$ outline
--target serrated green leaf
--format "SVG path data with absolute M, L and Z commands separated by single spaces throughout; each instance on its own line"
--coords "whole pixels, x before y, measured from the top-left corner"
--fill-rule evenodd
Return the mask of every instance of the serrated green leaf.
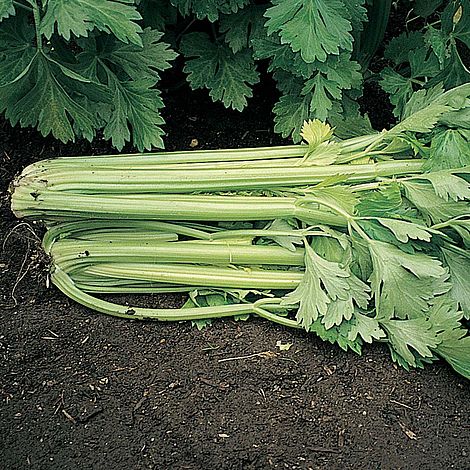
M 470 321 L 470 258 L 464 255 L 446 248 L 441 248 L 446 263 L 449 268 L 450 274 L 450 280 L 451 288 L 449 292 L 450 297 L 460 305 L 466 319 Z
M 349 264 L 351 253 L 349 240 L 345 234 L 336 231 L 328 227 L 323 227 L 321 227 L 327 235 L 323 236 L 318 236 L 312 237 L 311 246 L 317 254 L 328 261 L 335 262 L 343 266 Z
M 385 227 L 389 229 L 395 236 L 397 240 L 403 243 L 407 243 L 409 239 L 422 240 L 430 243 L 432 235 L 429 230 L 426 226 L 421 226 L 415 223 L 395 219 L 383 218 L 377 218 L 376 220 Z
M 2 0 L 0 4 L 0 21 L 4 20 L 3 19 L 15 14 L 15 9 L 14 5 L 13 0 Z
M 14 17 L 4 20 L 1 25 L 0 32 L 0 85 L 4 85 L 20 79 L 23 75 L 27 73 L 37 50 L 33 45 L 34 31 L 28 24 L 27 16 L 19 14 Z
M 361 305 L 367 304 L 368 296 L 368 286 L 346 270 L 338 263 L 329 261 L 316 254 L 309 244 L 305 244 L 305 273 L 298 287 L 283 298 L 281 306 L 300 304 L 295 319 L 308 331 L 310 327 L 319 317 L 325 316 L 330 308 L 331 315 L 327 322 L 332 326 L 338 319 L 340 315 L 351 318 L 347 309 L 354 308 L 354 303 Z M 338 308 L 330 306 L 330 303 L 340 302 Z
M 43 52 L 38 52 L 19 79 L 0 87 L 0 112 L 4 112 L 6 116 L 14 126 L 18 122 L 22 127 L 31 126 L 36 126 L 43 136 L 52 135 L 65 143 L 75 139 L 74 127 L 86 138 L 91 141 L 99 124 L 97 116 L 81 105 L 75 94 L 75 89 L 70 87 L 71 80 L 77 88 L 81 83 L 89 80 L 82 76 L 78 82 L 72 78 L 80 76 L 71 70 L 66 74 L 67 66 L 50 60 Z M 105 89 L 97 84 L 89 82 L 83 90 L 92 94 L 99 94 L 105 101 L 107 97 Z
M 339 326 L 343 321 L 352 319 L 355 309 L 355 304 L 361 308 L 366 309 L 370 299 L 369 292 L 370 290 L 368 286 L 352 273 L 350 273 L 350 277 L 348 278 L 349 288 L 349 295 L 347 299 L 338 299 L 334 302 L 328 304 L 327 310 L 321 322 L 325 325 L 326 330 L 334 326 Z
M 393 233 L 393 232 L 381 224 L 377 220 L 359 219 L 358 224 L 371 239 L 387 243 L 396 246 L 406 253 L 413 254 L 416 252 L 415 246 L 412 242 L 404 243 L 399 241 Z
M 428 314 L 429 319 L 433 325 L 433 329 L 437 332 L 440 342 L 435 351 L 440 355 L 459 373 L 470 380 L 470 337 L 467 330 L 463 326 L 461 322 L 462 318 L 462 312 L 457 310 L 455 302 L 451 301 L 447 296 L 441 296 L 431 308 Z
M 462 131 L 458 129 L 439 129 L 433 136 L 431 143 L 430 154 L 425 166 L 425 170 L 432 171 L 470 166 L 470 142 Z
M 424 179 L 430 181 L 437 195 L 446 201 L 451 200 L 456 201 L 470 199 L 470 183 L 464 179 L 453 174 L 449 171 L 443 170 L 445 171 L 437 171 L 421 175 L 415 179 Z M 470 174 L 470 153 L 469 158 L 468 166 L 460 171 L 463 173 Z
M 334 135 L 341 139 L 345 139 L 368 134 L 372 134 L 376 132 L 373 128 L 367 114 L 361 114 L 358 102 L 350 98 L 344 93 L 341 101 L 336 101 L 329 113 L 328 120 L 329 123 L 334 126 Z
M 433 324 L 424 317 L 406 320 L 393 320 L 381 321 L 380 325 L 384 328 L 387 333 L 388 340 L 395 351 L 410 365 L 416 367 L 416 358 L 411 349 L 412 348 L 421 356 L 425 358 L 434 356 L 432 350 L 441 342 L 436 332 L 433 328 Z
M 419 111 L 432 103 L 434 100 L 439 98 L 444 92 L 442 83 L 440 83 L 435 86 L 431 88 L 419 90 L 413 93 L 411 97 L 406 103 L 403 110 L 402 118 L 406 118 Z
M 402 319 L 409 318 L 420 318 L 428 308 L 429 303 L 435 296 L 444 293 L 451 287 L 445 282 L 448 276 L 447 272 L 439 261 L 421 253 L 412 254 L 404 252 L 395 246 L 381 241 L 369 240 L 369 246 L 373 267 L 373 271 L 369 280 L 373 291 L 377 311 L 380 318 L 390 318 L 394 316 Z
M 142 42 L 139 34 L 143 30 L 137 22 L 142 19 L 132 0 L 120 0 L 116 1 L 104 0 L 49 0 L 45 2 L 45 13 L 41 21 L 41 32 L 50 40 L 56 27 L 59 34 L 68 41 L 73 33 L 76 37 L 87 36 L 89 32 L 95 28 L 106 33 L 111 33 L 124 43 L 131 43 L 141 46 Z
M 304 121 L 302 128 L 301 135 L 305 142 L 309 143 L 309 148 L 312 150 L 322 143 L 330 139 L 333 135 L 333 131 L 330 126 L 326 123 L 322 122 L 317 119 L 312 120 Z
M 282 219 L 275 219 L 270 225 L 268 230 L 279 231 L 284 231 L 288 232 L 291 231 L 294 233 L 291 235 L 282 235 L 270 236 L 271 239 L 279 245 L 293 252 L 297 251 L 295 245 L 302 245 L 302 238 L 297 235 L 293 232 L 294 228 L 289 222 L 288 220 Z
M 211 42 L 208 35 L 204 33 L 191 33 L 184 36 L 181 45 L 181 51 L 188 59 L 183 70 L 188 74 L 188 80 L 192 89 L 205 88 L 209 89 L 211 98 L 215 101 L 222 101 L 225 106 L 241 111 L 247 106 L 247 98 L 252 96 L 251 86 L 259 82 L 259 75 L 255 68 L 253 59 L 249 49 L 234 54 L 228 46 L 215 44 Z
M 225 34 L 225 40 L 234 53 L 239 52 L 244 49 L 251 46 L 252 41 L 265 37 L 263 13 L 267 10 L 265 5 L 249 5 L 233 14 L 223 15 L 220 19 L 220 31 Z
M 120 66 L 129 77 L 135 80 L 140 80 L 144 79 L 153 80 L 155 84 L 159 79 L 159 72 L 163 71 L 171 67 L 170 61 L 174 60 L 178 54 L 169 49 L 169 45 L 159 40 L 163 37 L 163 33 L 146 28 L 141 35 L 142 43 L 142 47 L 131 44 L 125 44 L 121 42 L 114 42 L 108 41 L 105 48 L 100 55 L 112 64 Z
M 377 320 L 366 315 L 362 314 L 356 310 L 354 313 L 351 329 L 349 333 L 348 339 L 355 342 L 358 335 L 366 342 L 371 344 L 373 340 L 380 340 L 386 337 L 386 334 L 380 326 Z
M 311 98 L 310 107 L 311 114 L 321 120 L 326 120 L 333 106 L 335 100 L 341 100 L 343 95 L 343 90 L 347 90 L 359 86 L 361 82 L 360 65 L 354 61 L 346 54 L 342 54 L 338 57 L 331 58 L 323 64 L 318 64 L 317 72 L 305 84 L 302 90 L 302 94 L 310 94 Z
M 442 67 L 444 63 L 448 53 L 447 49 L 448 37 L 442 30 L 434 28 L 433 26 L 429 25 L 426 30 L 425 37 L 426 42 L 431 48 L 438 60 Z
M 417 31 L 413 31 L 411 32 L 405 32 L 394 38 L 388 43 L 385 49 L 384 56 L 387 59 L 391 60 L 396 65 L 400 65 L 403 63 L 408 61 L 408 54 L 412 51 L 421 47 L 424 45 L 424 37 L 422 33 Z
M 402 202 L 400 187 L 396 183 L 392 183 L 380 187 L 378 190 L 370 191 L 360 197 L 360 202 L 356 205 L 357 214 L 362 217 L 384 217 L 393 212 L 401 206 Z
M 176 24 L 177 10 L 171 3 L 166 0 L 138 0 L 137 3 L 144 21 L 144 25 L 159 31 L 164 31 L 167 24 Z
M 281 44 L 279 36 L 275 35 L 252 40 L 253 50 L 254 57 L 259 60 L 269 59 L 268 72 L 270 72 L 282 70 L 293 76 L 308 79 L 317 68 L 317 63 L 308 63 L 303 60 L 300 55 L 293 52 L 289 45 L 285 44 Z M 288 86 L 288 80 L 286 79 L 286 86 Z
M 212 319 L 201 319 L 199 320 L 193 320 L 191 321 L 191 325 L 196 327 L 199 331 L 201 331 L 207 328 L 212 325 L 213 321 Z M 191 304 L 190 306 L 189 304 L 187 308 L 191 308 Z M 185 308 L 186 304 L 182 307 Z
M 341 49 L 351 51 L 353 38 L 351 34 L 352 26 L 347 17 L 343 2 L 339 0 L 294 0 L 287 2 L 280 0 L 273 0 L 273 6 L 266 11 L 265 15 L 268 19 L 266 25 L 269 35 L 278 32 L 283 43 L 288 43 L 294 52 L 299 52 L 305 62 L 310 63 L 316 60 L 324 62 L 329 54 L 338 55 Z
M 390 130 L 390 133 L 398 133 L 407 131 L 411 132 L 426 133 L 431 131 L 437 124 L 441 116 L 452 109 L 449 105 L 433 103 L 428 106 L 414 113 L 400 122 Z
M 152 88 L 155 81 L 146 79 L 119 81 L 114 74 L 108 74 L 108 85 L 113 97 L 113 111 L 104 128 L 104 137 L 111 140 L 116 148 L 121 149 L 131 137 L 130 129 L 132 129 L 132 142 L 140 151 L 149 150 L 155 147 L 160 148 L 165 147 L 162 138 L 164 132 L 161 127 L 165 123 L 159 111 L 164 107 L 161 99 L 159 90 Z
M 464 60 L 461 56 L 455 44 L 451 42 L 447 48 L 445 58 L 440 73 L 434 76 L 434 78 L 429 81 L 430 86 L 436 83 L 442 82 L 446 88 L 456 87 L 469 82 L 470 80 L 470 74 L 469 70 L 466 66 Z
M 366 241 L 353 234 L 351 237 L 352 255 L 351 265 L 350 266 L 353 273 L 362 280 L 365 281 L 369 279 L 371 275 L 373 270 L 373 266 L 371 256 Z
M 439 63 L 438 59 L 435 54 L 430 54 L 426 46 L 421 48 L 415 49 L 409 52 L 408 57 L 409 62 L 410 66 L 410 72 L 411 78 L 415 79 L 423 77 L 425 78 L 434 76 L 439 73 L 440 69 Z
M 455 230 L 461 238 L 463 243 L 463 246 L 468 249 L 470 248 L 470 219 L 465 219 L 461 218 L 463 219 L 458 219 L 452 220 L 446 223 L 446 226 Z
M 220 14 L 228 14 L 235 13 L 249 3 L 249 0 L 171 0 L 171 3 L 180 11 L 183 16 L 188 16 L 191 12 L 199 19 L 203 19 L 207 18 L 209 21 L 214 22 L 219 18 Z
M 309 165 L 324 166 L 334 164 L 337 160 L 341 152 L 340 145 L 336 142 L 323 142 L 315 147 L 314 146 L 311 150 L 310 146 L 302 160 L 300 165 L 309 166 Z
M 111 140 L 114 146 L 119 149 L 132 139 L 133 144 L 141 151 L 154 148 L 163 148 L 164 144 L 162 138 L 164 134 L 161 126 L 165 123 L 159 111 L 164 107 L 159 90 L 154 87 L 158 79 L 158 70 L 167 67 L 167 61 L 173 57 L 173 53 L 167 50 L 165 44 L 159 43 L 160 33 L 147 29 L 143 34 L 145 48 L 136 48 L 136 57 L 131 58 L 134 46 L 123 46 L 115 41 L 106 40 L 97 42 L 93 39 L 83 39 L 80 44 L 84 52 L 78 55 L 78 69 L 94 80 L 102 79 L 112 97 L 111 102 L 112 106 L 105 117 L 104 137 Z M 140 58 L 140 65 L 133 62 Z
M 439 123 L 452 128 L 460 128 L 460 130 L 470 130 L 470 99 L 469 103 L 466 107 L 459 110 L 449 112 L 444 115 L 440 118 Z
M 295 144 L 301 141 L 301 137 L 300 135 L 302 123 L 310 117 L 310 99 L 308 96 L 304 96 L 292 94 L 287 95 L 283 95 L 274 106 L 273 111 L 275 116 L 274 119 L 275 124 L 274 129 L 275 132 L 281 134 L 283 138 L 291 137 Z
M 327 330 L 321 321 L 317 320 L 311 324 L 309 331 L 316 334 L 318 336 L 324 341 L 328 341 L 332 344 L 338 344 L 344 351 L 348 351 L 350 349 L 358 354 L 361 354 L 362 348 L 362 340 L 358 337 L 353 341 L 349 339 L 349 335 L 351 327 L 351 322 L 345 321 L 339 326 L 335 326 Z
M 308 195 L 313 197 L 313 203 L 324 205 L 328 208 L 339 208 L 351 215 L 355 214 L 355 208 L 359 200 L 358 196 L 347 186 L 332 186 L 317 188 L 310 190 Z M 308 200 L 307 196 L 306 200 Z
M 347 12 L 347 18 L 351 23 L 353 28 L 353 32 L 358 32 L 364 30 L 364 23 L 368 21 L 368 12 L 364 5 L 368 3 L 368 0 L 355 0 L 343 2 Z
M 423 215 L 428 220 L 435 224 L 446 221 L 453 218 L 461 216 L 463 214 L 468 213 L 470 205 L 465 202 L 456 202 L 452 200 L 445 200 L 437 195 L 431 183 L 422 181 L 412 180 L 399 182 L 405 190 L 405 195 L 416 207 Z
M 390 101 L 394 106 L 394 115 L 398 116 L 402 115 L 405 105 L 410 99 L 413 93 L 413 88 L 412 83 L 409 78 L 404 77 L 389 67 L 387 67 L 380 73 L 381 79 L 379 83 L 383 90 L 389 94 Z
M 468 331 L 461 329 L 457 329 L 445 337 L 439 345 L 436 352 L 447 361 L 457 373 L 470 380 L 470 336 L 468 335 Z

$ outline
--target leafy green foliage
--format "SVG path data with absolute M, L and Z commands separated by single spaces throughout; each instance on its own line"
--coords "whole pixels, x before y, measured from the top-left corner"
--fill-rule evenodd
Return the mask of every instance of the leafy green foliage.
M 296 316 L 297 320 L 307 331 L 320 316 L 327 330 L 334 325 L 340 325 L 344 319 L 349 320 L 352 316 L 356 305 L 365 309 L 369 298 L 367 285 L 350 272 L 344 269 L 339 263 L 325 259 L 317 254 L 309 244 L 305 244 L 305 274 L 297 289 L 287 294 L 283 301 L 283 305 L 291 305 L 300 304 Z
M 436 352 L 447 360 L 456 371 L 466 377 L 470 377 L 470 336 L 467 331 L 460 322 L 462 318 L 462 312 L 458 310 L 457 305 L 444 295 L 434 303 L 427 316 L 433 325 L 433 329 L 437 332 L 440 343 L 437 345 Z
M 252 91 L 250 87 L 259 81 L 259 74 L 254 68 L 252 56 L 248 50 L 235 53 L 226 45 L 217 45 L 211 42 L 209 36 L 204 33 L 190 33 L 183 38 L 181 45 L 182 54 L 188 58 L 184 70 L 188 75 L 188 81 L 193 89 L 206 88 L 210 90 L 210 95 L 213 99 L 222 101 L 226 107 L 231 107 L 240 111 L 246 107 L 248 98 L 252 96 Z
M 90 141 L 94 137 L 96 128 L 99 124 L 97 115 L 88 109 L 74 92 L 77 88 L 82 92 L 81 96 L 93 100 L 98 94 L 104 103 L 110 100 L 107 91 L 102 87 L 57 61 L 50 55 L 32 45 L 32 34 L 23 15 L 4 20 L 0 37 L 4 37 L 3 47 L 5 48 L 0 61 L 0 70 L 4 71 L 0 84 L 0 109 L 13 125 L 19 123 L 23 126 L 37 126 L 38 130 L 45 136 L 51 133 L 57 138 L 65 142 L 74 138 L 75 132 L 79 132 Z
M 265 37 L 263 15 L 265 9 L 265 5 L 257 5 L 251 4 L 240 10 L 236 14 L 223 15 L 220 20 L 220 31 L 225 34 L 225 40 L 234 53 L 240 52 L 245 48 L 251 47 L 252 41 Z
M 78 56 L 78 68 L 86 73 L 89 78 L 95 82 L 102 80 L 111 95 L 113 106 L 109 111 L 104 128 L 104 138 L 111 139 L 114 146 L 121 149 L 131 138 L 131 129 L 134 145 L 140 149 L 150 149 L 154 147 L 163 147 L 161 126 L 164 122 L 160 114 L 160 110 L 163 106 L 159 90 L 153 87 L 159 81 L 159 71 L 164 70 L 170 67 L 169 61 L 175 58 L 175 53 L 168 49 L 167 45 L 159 41 L 163 34 L 147 28 L 141 35 L 144 47 L 140 48 L 136 46 L 115 41 L 105 41 L 85 40 L 81 42 L 83 53 Z
M 171 3 L 178 8 L 182 15 L 186 16 L 192 13 L 199 19 L 207 18 L 209 21 L 213 22 L 218 19 L 220 14 L 225 14 L 236 13 L 241 8 L 247 4 L 249 0 L 171 0 Z
M 6 18 L 11 15 L 14 15 L 15 11 L 15 6 L 14 8 L 13 0 L 3 0 L 0 4 L 0 21 L 5 18 Z
M 432 146 L 426 149 L 405 135 L 418 154 L 428 159 L 428 170 L 438 161 L 443 169 L 464 163 L 468 156 L 469 107 L 448 102 L 432 102 L 444 90 L 468 82 L 470 76 L 463 51 L 469 46 L 470 0 L 413 2 L 414 11 L 423 18 L 422 30 L 403 33 L 390 41 L 385 50 L 386 67 L 378 74 L 365 70 L 385 31 L 391 2 L 331 0 L 260 1 L 244 0 L 29 0 L 16 6 L 12 0 L 4 0 L 0 6 L 0 86 L 9 84 L 2 94 L 8 98 L 0 106 L 6 116 L 23 125 L 32 125 L 65 141 L 80 137 L 92 138 L 99 131 L 119 149 L 130 142 L 140 150 L 163 146 L 162 96 L 158 89 L 161 72 L 167 69 L 176 56 L 165 43 L 182 55 L 181 63 L 191 89 L 206 89 L 213 100 L 240 111 L 246 108 L 260 78 L 256 61 L 264 61 L 281 94 L 273 109 L 275 131 L 297 143 L 301 141 L 302 121 L 312 119 L 326 120 L 335 127 L 335 136 L 343 138 L 374 132 L 367 115 L 362 115 L 357 100 L 361 96 L 364 76 L 377 80 L 389 95 L 396 115 L 403 123 L 394 131 L 431 132 Z M 37 100 L 45 104 L 50 98 L 61 106 L 68 102 L 63 125 L 58 120 L 61 113 L 51 113 L 52 122 L 39 124 L 43 117 L 17 118 L 12 109 L 27 91 L 44 66 L 50 71 L 46 94 Z M 440 156 L 444 151 L 449 155 L 445 163 Z M 36 60 L 40 53 L 47 60 Z M 33 92 L 41 93 L 40 84 Z
M 318 60 L 324 62 L 329 54 L 338 55 L 341 49 L 351 51 L 353 39 L 351 34 L 352 26 L 347 17 L 343 16 L 346 11 L 344 4 L 341 0 L 334 0 L 330 1 L 298 0 L 287 2 L 280 0 L 274 0 L 272 7 L 267 10 L 265 15 L 268 19 L 266 24 L 269 35 L 279 31 L 281 42 L 289 44 L 294 52 L 300 52 L 302 59 L 308 63 Z
M 113 34 L 119 41 L 133 43 L 139 46 L 142 44 L 139 34 L 142 30 L 137 22 L 141 17 L 132 0 L 111 1 L 107 0 L 44 0 L 45 13 L 41 21 L 41 32 L 47 39 L 51 38 L 56 28 L 59 35 L 69 40 L 72 34 L 77 37 L 86 36 L 94 29 Z
M 470 80 L 470 73 L 461 54 L 462 46 L 467 47 L 470 42 L 468 32 L 470 28 L 470 2 L 466 0 L 452 0 L 447 3 L 441 14 L 441 22 L 438 28 L 431 24 L 427 24 L 421 32 L 404 33 L 390 41 L 385 52 L 385 57 L 393 63 L 393 67 L 386 67 L 381 73 L 381 86 L 390 96 L 390 100 L 395 107 L 394 112 L 395 116 L 403 116 L 404 106 L 413 96 L 413 92 L 429 89 L 430 86 L 442 85 L 447 89 L 466 83 Z M 439 7 L 442 2 L 418 2 L 414 9 L 422 16 L 427 17 Z
M 120 149 L 130 140 L 140 150 L 163 147 L 163 120 L 160 114 L 163 103 L 156 85 L 160 78 L 159 73 L 169 67 L 176 54 L 161 41 L 163 34 L 151 29 L 142 30 L 137 21 L 141 18 L 132 1 L 111 2 L 83 1 L 43 2 L 43 9 L 36 14 L 35 32 L 25 11 L 18 12 L 15 17 L 4 20 L 0 25 L 0 72 L 0 109 L 13 125 L 34 126 L 45 136 L 49 134 L 64 142 L 74 140 L 77 135 L 92 141 L 98 129 L 103 129 L 104 138 L 112 140 L 113 145 Z M 75 56 L 68 49 L 74 43 Z M 98 30 L 112 35 L 99 34 Z
M 470 259 L 466 253 L 448 249 L 442 247 L 442 252 L 450 272 L 451 288 L 449 292 L 450 297 L 459 304 L 466 319 L 470 320 L 470 284 L 468 281 L 470 266 Z
M 380 317 L 389 318 L 395 316 L 401 319 L 410 319 L 419 318 L 428 309 L 430 301 L 436 296 L 448 291 L 450 287 L 446 282 L 448 276 L 446 270 L 439 261 L 421 253 L 410 254 L 404 252 L 395 246 L 381 241 L 369 241 L 369 246 L 374 270 L 370 279 L 372 290 L 374 295 L 377 312 Z
M 387 333 L 390 345 L 405 363 L 415 367 L 417 366 L 417 359 L 412 349 L 418 353 L 423 358 L 431 358 L 433 355 L 432 349 L 436 348 L 440 342 L 431 322 L 423 317 L 419 317 L 407 320 L 391 320 L 381 323 Z

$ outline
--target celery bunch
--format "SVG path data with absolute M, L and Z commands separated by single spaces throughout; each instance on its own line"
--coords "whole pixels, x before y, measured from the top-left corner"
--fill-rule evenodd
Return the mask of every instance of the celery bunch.
M 289 327 L 303 328 L 341 347 L 361 353 L 363 344 L 382 340 L 389 345 L 393 360 L 406 368 L 419 367 L 442 356 L 456 371 L 470 379 L 470 338 L 464 324 L 470 317 L 470 184 L 470 147 L 457 142 L 455 132 L 468 143 L 468 132 L 459 124 L 468 113 L 470 85 L 464 85 L 437 96 L 422 96 L 409 104 L 408 117 L 388 131 L 343 141 L 335 140 L 331 127 L 316 120 L 304 124 L 302 135 L 307 144 L 286 147 L 94 157 L 61 158 L 39 162 L 27 167 L 13 185 L 12 208 L 19 217 L 43 220 L 48 226 L 43 246 L 51 258 L 51 280 L 69 297 L 95 310 L 120 317 L 159 320 L 193 320 L 201 327 L 217 317 L 257 315 Z M 110 293 L 157 293 L 162 292 L 188 292 L 188 301 L 182 309 L 153 309 L 113 304 L 94 295 Z M 434 148 L 435 135 L 452 132 L 446 150 Z

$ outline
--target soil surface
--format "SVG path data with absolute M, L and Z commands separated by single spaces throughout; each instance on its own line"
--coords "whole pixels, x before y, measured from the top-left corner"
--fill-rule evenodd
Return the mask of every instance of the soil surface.
M 362 357 L 347 353 L 310 335 L 256 319 L 245 322 L 219 321 L 201 332 L 188 323 L 170 324 L 125 321 L 98 314 L 68 300 L 54 288 L 46 288 L 44 266 L 37 238 L 39 228 L 16 221 L 10 212 L 6 189 L 13 176 L 32 161 L 52 156 L 110 152 L 106 143 L 98 140 L 91 145 L 83 142 L 66 146 L 42 137 L 32 130 L 12 129 L 4 122 L 0 123 L 1 192 L 0 269 L 0 452 L 3 469 L 350 469 L 470 469 L 470 384 L 441 362 L 422 370 L 407 372 L 394 366 L 386 348 L 379 345 L 366 348 Z M 190 93 L 184 86 L 173 100 L 166 98 L 167 149 L 187 149 L 195 138 L 199 148 L 258 146 L 283 142 L 273 134 L 271 120 L 272 100 L 258 88 L 245 114 L 232 113 L 210 102 L 205 93 Z M 155 306 L 179 306 L 182 299 L 177 296 L 159 296 L 145 299 Z M 293 343 L 289 351 L 279 351 L 276 342 Z M 382 102 L 376 101 L 376 110 L 385 108 Z

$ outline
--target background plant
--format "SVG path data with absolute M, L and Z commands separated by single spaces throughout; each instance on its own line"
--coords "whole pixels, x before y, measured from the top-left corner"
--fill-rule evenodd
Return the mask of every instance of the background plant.
M 416 92 L 418 97 L 432 90 L 448 89 L 468 81 L 469 14 L 470 0 L 398 1 L 409 13 L 403 25 L 403 33 L 388 43 L 377 74 L 367 68 L 382 40 L 392 6 L 391 0 L 303 0 L 262 2 L 246 0 L 42 0 L 0 0 L 0 110 L 13 125 L 34 126 L 44 135 L 52 134 L 65 143 L 78 136 L 92 140 L 98 130 L 120 150 L 129 140 L 140 150 L 162 147 L 163 104 L 159 87 L 160 73 L 174 64 L 181 66 L 191 89 L 206 89 L 213 100 L 222 102 L 225 107 L 241 111 L 246 107 L 256 84 L 261 80 L 260 63 L 266 64 L 281 94 L 273 109 L 275 131 L 298 142 L 302 121 L 310 118 L 327 119 L 336 126 L 338 135 L 347 136 L 371 131 L 368 116 L 361 116 L 357 100 L 361 95 L 364 81 L 377 81 L 390 98 L 397 119 L 403 117 L 404 105 Z

